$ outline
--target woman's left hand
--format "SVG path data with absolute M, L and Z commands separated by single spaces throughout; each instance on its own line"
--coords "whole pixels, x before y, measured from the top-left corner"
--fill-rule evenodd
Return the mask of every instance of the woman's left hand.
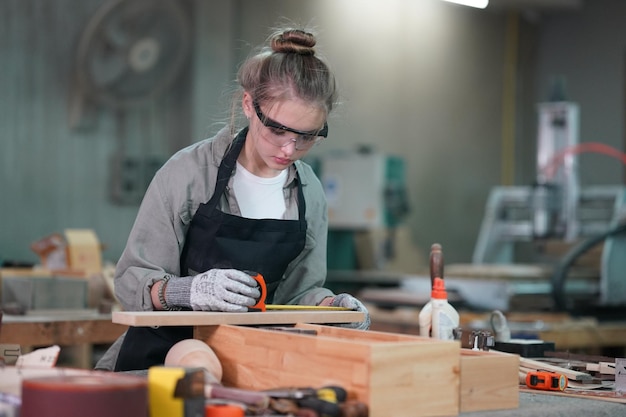
M 365 315 L 365 320 L 362 322 L 357 322 L 342 324 L 341 327 L 353 328 L 361 330 L 368 330 L 371 323 L 370 315 L 366 307 L 357 299 L 351 295 L 346 293 L 343 293 L 336 295 L 329 300 L 324 300 L 321 304 L 337 307 L 342 307 L 357 311 L 363 312 Z

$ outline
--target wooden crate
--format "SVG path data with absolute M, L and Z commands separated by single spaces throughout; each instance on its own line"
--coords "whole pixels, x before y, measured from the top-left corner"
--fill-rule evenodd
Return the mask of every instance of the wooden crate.
M 519 404 L 519 379 L 518 374 L 520 356 L 496 351 L 475 351 L 468 349 L 461 349 L 460 411 L 464 412 L 518 408 Z
M 208 326 L 196 326 L 194 337 L 204 341 L 212 347 L 223 365 L 223 383 L 228 386 L 258 390 L 291 386 L 306 386 L 319 387 L 330 384 L 337 384 L 345 387 L 351 397 L 368 403 L 371 417 L 390 417 L 451 416 L 458 415 L 460 399 L 460 345 L 452 341 L 442 341 L 415 336 L 371 331 L 363 331 L 322 325 L 296 324 L 297 328 L 316 329 L 317 336 L 230 325 Z

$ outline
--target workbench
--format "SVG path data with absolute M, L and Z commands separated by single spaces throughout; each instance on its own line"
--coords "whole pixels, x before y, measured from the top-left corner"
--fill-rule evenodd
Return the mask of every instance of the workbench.
M 463 413 L 458 415 L 462 417 L 573 417 L 577 416 L 592 417 L 621 417 L 626 416 L 626 404 L 604 401 L 588 399 L 566 397 L 547 394 L 540 394 L 520 392 L 520 401 L 519 408 L 506 410 L 486 411 Z
M 112 323 L 110 314 L 103 314 L 84 312 L 69 313 L 65 312 L 63 314 L 49 315 L 4 316 L 0 337 L 0 343 L 17 343 L 22 345 L 43 346 L 57 344 L 65 346 L 76 345 L 86 345 L 98 343 L 111 343 L 126 329 L 126 325 Z M 489 411 L 465 412 L 458 415 L 462 417 L 570 417 L 574 416 L 597 417 L 611 417 L 626 416 L 626 405 L 612 402 L 588 399 L 564 397 L 543 393 L 537 393 L 519 392 L 519 407 L 515 409 Z
M 492 301 L 500 293 L 507 293 L 514 287 L 517 291 L 536 290 L 549 291 L 549 271 L 544 267 L 528 265 L 504 266 L 453 265 L 446 265 L 447 284 L 449 301 L 459 310 L 462 327 L 475 327 L 481 321 L 488 326 L 488 313 L 479 313 L 496 309 L 503 311 L 512 325 L 517 327 L 510 330 L 523 336 L 554 342 L 557 350 L 573 350 L 596 352 L 611 348 L 622 354 L 626 354 L 626 319 L 602 320 L 593 316 L 577 317 L 563 313 L 544 312 L 545 308 L 535 309 L 528 306 L 520 310 L 507 300 Z M 372 329 L 418 335 L 418 315 L 421 308 L 430 298 L 430 279 L 426 274 L 418 275 L 379 270 L 373 271 L 358 270 L 354 271 L 328 271 L 327 285 L 336 292 L 350 292 L 367 304 L 372 317 Z M 572 282 L 581 291 L 592 290 L 584 285 L 591 285 L 585 275 L 581 272 L 573 277 Z M 479 310 L 465 304 L 468 298 L 483 299 L 486 304 Z M 535 299 L 533 306 L 540 304 L 537 300 L 542 297 L 529 294 L 517 297 L 525 299 Z
M 68 350 L 74 350 L 75 359 L 71 365 L 82 368 L 92 368 L 92 346 L 98 344 L 111 344 L 129 327 L 111 322 L 111 314 L 103 314 L 90 310 L 62 310 L 56 311 L 50 310 L 48 311 L 34 311 L 25 315 L 3 315 L 0 331 L 0 344 L 19 344 L 24 352 L 33 347 L 45 347 L 53 345 L 64 347 L 63 351 Z
M 506 313 L 513 335 L 522 335 L 526 338 L 534 338 L 555 343 L 555 349 L 563 351 L 572 350 L 593 352 L 598 352 L 606 349 L 613 348 L 626 353 L 626 321 L 612 322 L 600 322 L 593 318 L 575 318 L 563 313 Z M 380 309 L 370 306 L 372 324 L 371 328 L 376 330 L 409 334 L 419 334 L 419 328 L 418 321 L 419 309 L 404 308 L 395 310 Z M 467 329 L 480 329 L 489 330 L 489 313 L 477 313 L 460 311 L 460 326 Z

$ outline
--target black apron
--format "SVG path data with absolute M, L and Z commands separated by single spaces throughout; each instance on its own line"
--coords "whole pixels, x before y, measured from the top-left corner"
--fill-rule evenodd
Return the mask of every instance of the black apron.
M 301 184 L 298 184 L 298 220 L 252 219 L 232 215 L 218 210 L 219 202 L 226 188 L 245 140 L 247 128 L 239 133 L 220 164 L 214 194 L 208 202 L 200 205 L 190 224 L 181 256 L 181 276 L 191 276 L 215 268 L 229 268 L 254 271 L 262 274 L 266 282 L 267 294 L 266 303 L 271 303 L 276 290 L 289 263 L 299 255 L 304 248 L 306 236 L 305 203 Z M 120 371 L 147 369 L 151 366 L 163 364 L 168 351 L 176 342 L 193 337 L 193 326 L 166 326 L 157 328 L 145 327 L 130 327 L 127 332 L 116 363 L 115 370 Z

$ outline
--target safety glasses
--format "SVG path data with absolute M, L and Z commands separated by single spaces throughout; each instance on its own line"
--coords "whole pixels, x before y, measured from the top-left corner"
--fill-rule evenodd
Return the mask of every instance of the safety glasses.
M 323 140 L 328 134 L 328 124 L 325 122 L 321 130 L 307 131 L 298 130 L 283 125 L 267 117 L 261 110 L 258 102 L 254 99 L 253 104 L 257 116 L 263 125 L 268 128 L 269 134 L 266 139 L 274 145 L 282 148 L 292 142 L 295 142 L 295 149 L 300 150 L 309 149 Z M 293 133 L 297 135 L 296 137 L 288 137 L 287 132 Z

